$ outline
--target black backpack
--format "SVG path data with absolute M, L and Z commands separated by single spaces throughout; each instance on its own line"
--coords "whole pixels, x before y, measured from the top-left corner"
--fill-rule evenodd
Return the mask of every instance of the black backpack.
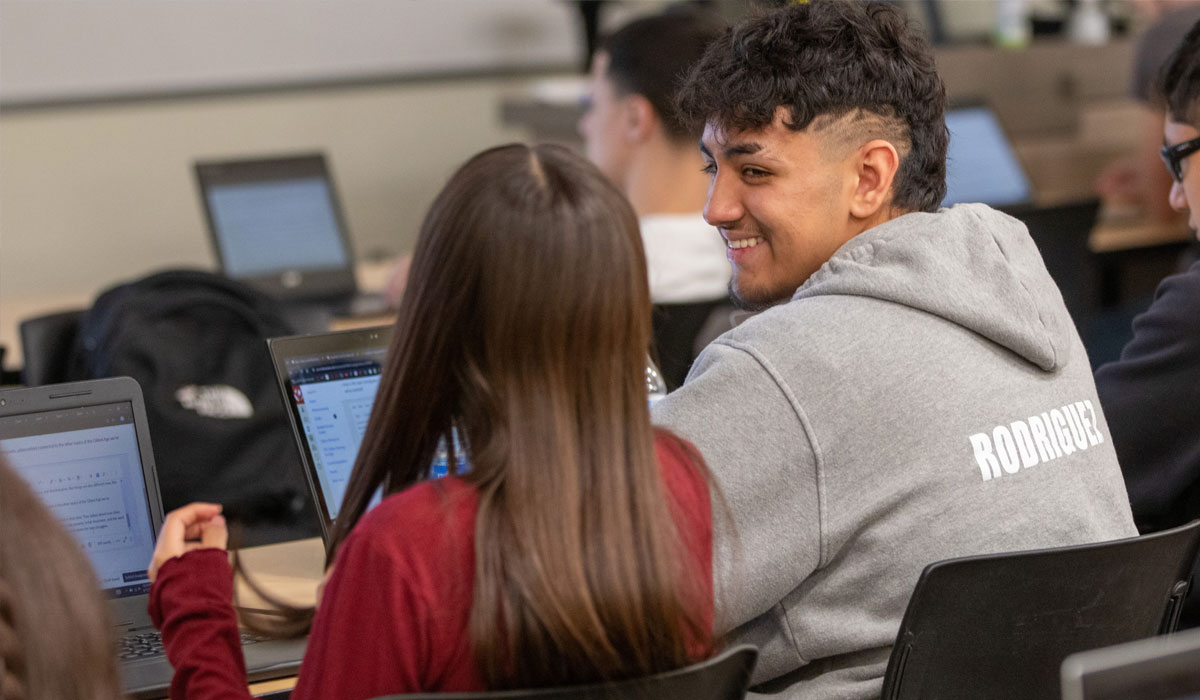
M 266 338 L 294 334 L 277 301 L 227 277 L 196 270 L 168 270 L 106 290 L 81 318 L 68 372 L 74 380 L 128 375 L 139 382 L 144 395 L 164 510 L 170 510 L 197 500 L 224 504 L 226 519 L 239 525 L 241 544 L 251 545 L 318 535 L 317 523 L 297 450 L 265 342 Z

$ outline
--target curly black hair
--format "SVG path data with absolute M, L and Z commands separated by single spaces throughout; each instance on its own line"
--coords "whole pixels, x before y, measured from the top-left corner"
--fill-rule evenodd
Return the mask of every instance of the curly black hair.
M 1200 22 L 1197 22 L 1188 32 L 1183 41 L 1163 67 L 1160 79 L 1162 93 L 1166 99 L 1167 111 L 1172 121 L 1195 126 L 1200 123 Z
M 944 118 L 946 99 L 945 88 L 936 71 L 932 50 L 900 10 L 887 3 L 816 0 L 792 5 L 741 24 L 710 45 L 681 88 L 677 101 L 679 115 L 693 124 L 713 123 L 725 129 L 756 130 L 772 124 L 779 106 L 791 112 L 787 127 L 799 131 L 812 125 L 819 130 L 841 118 L 870 122 L 855 129 L 893 142 L 902 158 L 893 186 L 893 206 L 910 211 L 935 211 L 945 195 L 946 153 L 949 137 Z

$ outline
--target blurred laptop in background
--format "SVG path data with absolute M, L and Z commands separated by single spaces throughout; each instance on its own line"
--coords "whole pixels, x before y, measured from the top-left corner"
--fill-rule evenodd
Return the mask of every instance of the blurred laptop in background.
M 378 314 L 386 310 L 382 296 L 360 294 L 354 272 L 354 258 L 337 194 L 323 153 L 315 153 L 278 157 L 196 162 L 195 173 L 212 242 L 223 274 L 250 284 L 290 305 L 324 308 L 336 316 Z

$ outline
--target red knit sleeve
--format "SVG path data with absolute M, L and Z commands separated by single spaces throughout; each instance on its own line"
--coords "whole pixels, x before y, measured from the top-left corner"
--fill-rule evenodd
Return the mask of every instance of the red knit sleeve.
M 292 694 L 293 700 L 322 699 L 357 700 L 398 693 L 414 692 L 429 687 L 423 676 L 430 654 L 427 632 L 430 626 L 428 601 L 419 576 L 412 570 L 397 537 L 386 538 L 365 536 L 356 531 L 341 547 L 315 619 L 297 685 Z
M 156 627 L 160 630 L 168 658 L 175 670 L 170 689 L 171 700 L 229 700 L 250 698 L 236 617 L 232 605 L 233 588 L 232 573 L 225 551 L 220 549 L 198 549 L 168 561 L 161 566 L 150 594 L 149 612 Z
M 691 568 L 691 577 L 686 583 L 685 596 L 690 597 L 699 621 L 707 632 L 709 638 L 696 640 L 695 655 L 698 659 L 708 656 L 713 650 L 712 634 L 714 613 L 712 564 L 713 560 L 713 529 L 709 479 L 698 452 L 692 445 L 668 432 L 660 430 L 656 442 L 656 450 L 674 519 Z

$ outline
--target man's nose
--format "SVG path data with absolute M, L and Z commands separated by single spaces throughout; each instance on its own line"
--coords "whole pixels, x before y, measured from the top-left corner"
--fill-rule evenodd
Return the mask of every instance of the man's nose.
M 707 223 L 715 227 L 725 227 L 743 218 L 744 210 L 740 200 L 740 190 L 734 178 L 718 172 L 713 178 L 710 184 L 707 203 L 703 211 L 703 216 Z

